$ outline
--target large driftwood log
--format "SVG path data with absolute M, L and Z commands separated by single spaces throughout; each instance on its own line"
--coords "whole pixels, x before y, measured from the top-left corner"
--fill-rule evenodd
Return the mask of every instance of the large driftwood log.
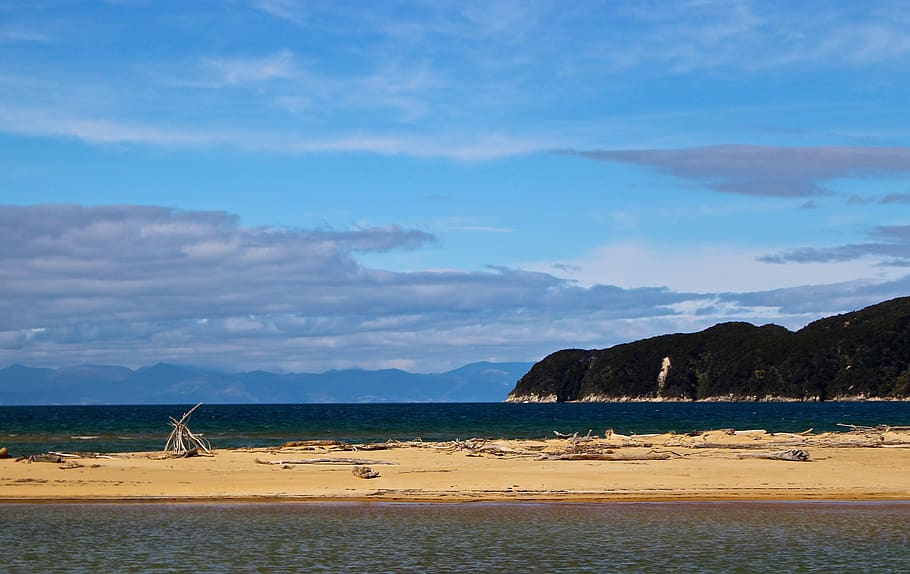
M 387 443 L 368 443 L 364 444 L 352 445 L 352 450 L 357 451 L 368 451 L 387 450 L 399 446 L 393 443 L 385 442 Z
M 347 443 L 335 440 L 318 439 L 316 440 L 297 440 L 285 442 L 282 446 L 283 448 L 306 447 L 320 447 L 324 448 L 329 447 L 336 447 L 343 450 L 351 447 Z
M 59 456 L 65 458 L 80 458 L 103 459 L 112 459 L 116 458 L 116 457 L 99 453 L 89 452 L 80 452 L 70 453 L 54 451 L 49 451 L 49 453 L 47 454 Z
M 64 461 L 65 457 L 55 454 L 48 453 L 46 454 L 38 454 L 29 456 L 25 459 L 29 462 L 39 462 L 60 463 Z
M 355 458 L 325 458 L 303 459 L 287 459 L 272 461 L 262 460 L 257 458 L 255 462 L 260 464 L 275 465 L 295 465 L 318 464 L 358 465 L 366 466 L 371 465 L 398 465 L 398 462 L 390 461 L 371 460 Z
M 808 462 L 810 459 L 810 455 L 807 451 L 800 449 L 790 449 L 784 451 L 765 453 L 742 453 L 738 455 L 738 458 L 757 458 L 788 461 L 803 462 Z
M 97 453 L 80 452 L 76 453 L 69 453 L 63 452 L 51 451 L 46 453 L 23 456 L 17 458 L 16 462 L 24 461 L 33 462 L 40 462 L 61 463 L 69 460 L 89 458 L 96 459 L 114 459 L 114 456 Z
M 578 453 L 550 454 L 542 453 L 535 459 L 548 461 L 553 460 L 570 460 L 574 461 L 581 460 L 610 461 L 634 461 L 657 460 L 664 460 L 668 459 L 672 456 L 667 453 L 662 453 L 652 452 L 639 454 L 631 453 L 616 454 L 612 453 Z
M 695 443 L 691 445 L 692 448 L 703 449 L 723 449 L 746 450 L 752 450 L 767 449 L 769 445 L 761 442 L 749 443 L 714 443 L 704 442 L 702 443 Z M 773 446 L 785 447 L 794 446 L 800 446 L 804 443 L 802 441 L 796 442 L 790 441 L 786 442 L 775 443 Z

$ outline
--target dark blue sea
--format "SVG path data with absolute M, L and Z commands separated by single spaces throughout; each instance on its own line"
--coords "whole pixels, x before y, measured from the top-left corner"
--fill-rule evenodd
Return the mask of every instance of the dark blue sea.
M 724 428 L 763 429 L 773 432 L 829 431 L 846 430 L 837 424 L 910 426 L 910 402 L 824 402 L 820 403 L 593 403 L 551 404 L 459 403 L 358 404 L 202 405 L 191 415 L 190 429 L 205 436 L 215 448 L 275 446 L 291 440 L 332 439 L 357 443 L 420 439 L 430 441 L 475 438 L 535 438 L 554 437 L 553 431 L 603 434 L 607 428 L 622 434 L 641 434 L 674 431 L 680 433 Z M 0 406 L 0 446 L 7 446 L 13 455 L 58 450 L 76 452 L 110 452 L 161 450 L 170 431 L 169 417 L 178 418 L 193 405 L 144 406 Z

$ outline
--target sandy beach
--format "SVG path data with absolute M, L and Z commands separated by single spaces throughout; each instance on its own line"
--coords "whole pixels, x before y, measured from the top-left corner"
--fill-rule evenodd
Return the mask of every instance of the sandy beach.
M 0 460 L 0 502 L 223 501 L 398 501 L 433 502 L 502 501 L 575 501 L 580 502 L 714 500 L 910 500 L 910 431 L 880 428 L 818 434 L 769 433 L 762 430 L 719 430 L 693 434 L 573 436 L 542 440 L 474 440 L 438 443 L 396 442 L 360 446 L 322 441 L 294 443 L 273 448 L 215 450 L 214 455 L 175 459 L 158 452 L 58 457 L 59 462 L 38 462 L 13 458 Z M 354 466 L 368 467 L 380 476 L 364 479 L 354 475 Z

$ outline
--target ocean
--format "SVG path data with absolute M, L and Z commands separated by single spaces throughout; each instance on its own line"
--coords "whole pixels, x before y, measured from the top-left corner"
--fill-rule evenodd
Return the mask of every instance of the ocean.
M 838 424 L 910 426 L 910 402 L 740 403 L 636 403 L 509 404 L 501 403 L 320 404 L 242 405 L 204 404 L 191 415 L 190 429 L 203 435 L 217 448 L 275 446 L 291 440 L 330 439 L 359 443 L 417 439 L 436 441 L 474 438 L 535 438 L 554 437 L 553 431 L 603 434 L 607 428 L 622 434 L 642 434 L 672 431 L 680 433 L 723 428 L 764 429 L 773 432 L 801 432 L 811 428 L 816 432 L 846 430 Z M 12 454 L 28 454 L 53 450 L 73 452 L 111 452 L 161 450 L 170 431 L 169 417 L 178 418 L 193 405 L 94 406 L 0 406 L 0 446 L 7 446 Z
M 703 502 L 583 504 L 475 503 L 358 503 L 0 504 L 0 572 L 660 572 L 910 572 L 910 502 L 812 502 Z M 328 439 L 363 442 L 491 437 L 540 438 L 553 436 L 553 431 L 603 434 L 605 428 L 628 434 L 732 428 L 776 431 L 845 430 L 837 424 L 910 426 L 910 402 L 868 402 L 864 403 L 640 403 L 512 405 L 508 404 L 294 405 L 202 405 L 193 415 L 189 427 L 204 434 L 216 448 L 277 445 L 289 440 Z M 169 432 L 168 417 L 178 417 L 192 405 L 165 406 L 90 406 L 0 407 L 0 443 L 16 455 L 51 450 L 109 452 L 161 449 Z

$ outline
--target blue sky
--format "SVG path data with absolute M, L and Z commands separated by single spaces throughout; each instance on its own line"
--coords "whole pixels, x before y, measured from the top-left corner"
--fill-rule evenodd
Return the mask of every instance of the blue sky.
M 534 361 L 562 347 L 598 348 L 662 333 L 699 330 L 720 321 L 774 322 L 795 329 L 813 320 L 910 293 L 910 9 L 904 2 L 375 2 L 312 2 L 281 0 L 53 2 L 13 0 L 0 4 L 0 364 L 54 366 L 87 363 L 142 365 L 165 361 L 243 370 L 317 371 L 350 367 L 443 371 L 473 361 Z

